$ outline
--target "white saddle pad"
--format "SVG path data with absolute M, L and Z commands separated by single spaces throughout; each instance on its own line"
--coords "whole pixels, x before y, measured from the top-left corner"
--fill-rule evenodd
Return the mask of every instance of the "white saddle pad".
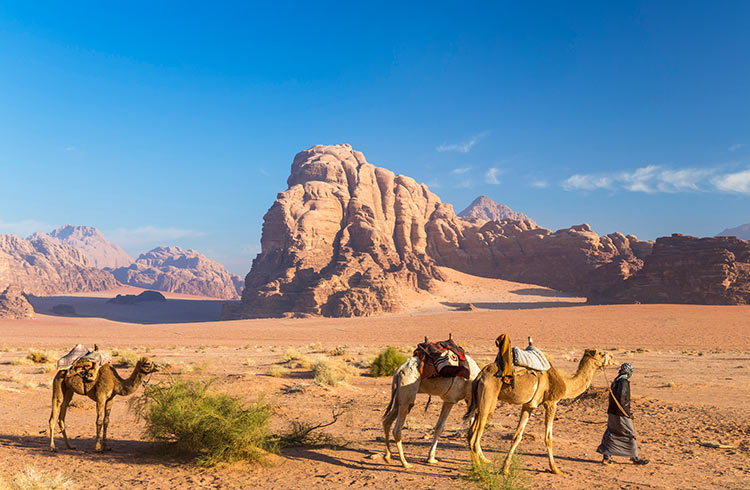
M 514 365 L 516 366 L 527 367 L 525 368 L 541 371 L 545 371 L 550 369 L 550 364 L 541 350 L 533 346 L 529 346 L 523 350 L 513 345 Z

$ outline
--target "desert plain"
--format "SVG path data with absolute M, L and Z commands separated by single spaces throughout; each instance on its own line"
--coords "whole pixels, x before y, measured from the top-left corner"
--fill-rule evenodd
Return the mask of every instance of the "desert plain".
M 424 336 L 440 340 L 451 334 L 483 366 L 495 357 L 494 338 L 504 332 L 521 345 L 529 335 L 550 357 L 554 367 L 573 373 L 584 348 L 593 347 L 609 351 L 618 363 L 628 361 L 636 367 L 632 382 L 634 417 L 641 454 L 652 462 L 640 468 L 620 458 L 613 467 L 604 467 L 595 451 L 606 425 L 606 401 L 602 391 L 617 372 L 614 366 L 596 375 L 590 392 L 574 401 L 562 402 L 554 426 L 556 460 L 565 475 L 557 476 L 548 473 L 541 409 L 532 417 L 519 450 L 522 481 L 529 488 L 747 488 L 750 484 L 750 306 L 642 305 L 588 306 L 583 300 L 540 287 L 498 280 L 467 278 L 450 270 L 451 278 L 429 301 L 414 296 L 401 313 L 361 318 L 261 319 L 224 322 L 183 320 L 186 316 L 205 321 L 218 311 L 219 301 L 173 294 L 158 308 L 106 304 L 113 291 L 66 296 L 81 317 L 44 315 L 45 305 L 60 302 L 60 298 L 35 298 L 35 320 L 0 320 L 0 474 L 11 476 L 28 468 L 63 474 L 79 487 L 193 488 L 198 487 L 273 487 L 472 488 L 463 476 L 469 467 L 463 402 L 452 411 L 438 448 L 438 465 L 424 463 L 440 404 L 435 398 L 425 413 L 427 397 L 421 394 L 407 420 L 404 438 L 406 456 L 415 466 L 408 470 L 383 460 L 382 413 L 390 398 L 390 377 L 371 378 L 367 363 L 388 344 L 409 353 Z M 111 452 L 94 453 L 95 407 L 92 400 L 79 396 L 67 415 L 67 429 L 77 449 L 50 453 L 47 433 L 53 368 L 25 361 L 29 349 L 46 349 L 63 356 L 77 342 L 111 351 L 133 351 L 169 366 L 149 379 L 154 384 L 172 377 L 215 380 L 215 388 L 252 400 L 261 395 L 276 406 L 272 429 L 283 431 L 293 419 L 317 424 L 328 422 L 334 409 L 344 412 L 337 422 L 324 430 L 341 444 L 335 448 L 289 448 L 267 465 L 238 464 L 204 469 L 185 459 L 164 454 L 143 438 L 143 425 L 128 408 L 128 399 L 116 397 L 110 427 Z M 345 382 L 335 388 L 316 385 L 308 368 L 292 369 L 282 377 L 269 375 L 289 348 L 311 357 L 331 357 L 338 346 L 338 356 L 353 368 Z M 499 404 L 482 444 L 491 459 L 504 457 L 520 408 Z M 470 301 L 476 311 L 456 311 Z M 127 375 L 131 368 L 118 368 Z

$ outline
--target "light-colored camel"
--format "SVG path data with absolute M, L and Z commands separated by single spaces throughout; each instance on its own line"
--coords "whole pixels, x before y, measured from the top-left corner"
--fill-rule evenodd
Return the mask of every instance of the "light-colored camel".
M 553 367 L 546 371 L 527 371 L 514 376 L 514 387 L 502 383 L 502 379 L 495 376 L 498 368 L 494 362 L 483 368 L 473 385 L 472 401 L 465 418 L 473 417 L 468 436 L 473 464 L 490 462 L 482 453 L 480 441 L 489 417 L 495 411 L 497 400 L 516 405 L 523 405 L 519 422 L 503 465 L 503 473 L 507 475 L 510 469 L 511 458 L 521 441 L 525 427 L 533 410 L 543 403 L 545 410 L 545 441 L 551 471 L 556 474 L 562 473 L 555 465 L 552 446 L 552 429 L 557 403 L 562 399 L 574 398 L 586 391 L 591 384 L 597 369 L 613 364 L 612 355 L 595 349 L 586 349 L 579 363 L 577 372 L 572 376 L 561 373 Z
M 395 419 L 393 434 L 403 468 L 411 468 L 404 455 L 402 443 L 402 431 L 407 415 L 413 407 L 418 393 L 423 393 L 443 399 L 443 406 L 436 425 L 434 431 L 432 444 L 426 462 L 432 464 L 438 461 L 435 456 L 438 440 L 453 406 L 461 400 L 465 400 L 469 405 L 472 391 L 472 381 L 478 376 L 479 368 L 475 361 L 466 355 L 470 370 L 470 380 L 461 377 L 420 379 L 419 364 L 419 358 L 415 356 L 410 358 L 397 369 L 393 376 L 391 398 L 383 418 L 383 425 L 386 449 L 384 456 L 385 461 L 390 463 L 391 459 L 390 438 L 390 429 Z
M 57 373 L 53 381 L 52 409 L 49 421 L 50 450 L 55 452 L 54 435 L 55 423 L 58 423 L 67 448 L 76 449 L 70 445 L 67 435 L 65 425 L 65 419 L 68 406 L 74 394 L 87 396 L 96 402 L 97 413 L 95 451 L 108 450 L 107 441 L 107 429 L 109 424 L 112 402 L 115 396 L 128 396 L 135 392 L 142 383 L 145 376 L 158 370 L 157 365 L 144 356 L 136 364 L 131 375 L 124 380 L 110 364 L 105 364 L 99 368 L 95 378 L 85 380 L 83 375 L 76 375 L 68 376 L 68 370 L 62 370 Z

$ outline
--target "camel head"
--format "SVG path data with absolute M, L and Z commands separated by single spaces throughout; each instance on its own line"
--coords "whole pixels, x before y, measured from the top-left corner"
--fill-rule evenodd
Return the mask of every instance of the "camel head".
M 583 358 L 589 357 L 592 358 L 599 368 L 614 365 L 614 360 L 611 354 L 595 349 L 586 349 L 584 352 Z
M 157 363 L 153 361 L 146 357 L 142 357 L 136 364 L 136 368 L 141 372 L 145 374 L 148 374 L 159 371 L 159 367 Z

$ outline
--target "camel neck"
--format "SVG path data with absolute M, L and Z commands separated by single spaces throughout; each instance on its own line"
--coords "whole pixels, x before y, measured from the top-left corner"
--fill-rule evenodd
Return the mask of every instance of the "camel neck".
M 127 396 L 133 393 L 140 385 L 146 375 L 140 370 L 140 364 L 137 364 L 130 375 L 127 379 L 118 379 L 117 393 L 121 396 Z
M 567 379 L 566 388 L 566 393 L 564 398 L 574 398 L 586 391 L 591 384 L 597 369 L 599 367 L 594 359 L 590 356 L 586 355 L 580 361 L 577 371 L 572 377 Z

